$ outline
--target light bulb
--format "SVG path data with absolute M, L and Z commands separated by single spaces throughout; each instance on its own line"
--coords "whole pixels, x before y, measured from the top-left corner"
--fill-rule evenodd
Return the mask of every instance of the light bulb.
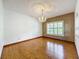
M 41 22 L 45 22 L 46 21 L 46 17 L 45 16 L 41 16 L 40 18 L 39 16 L 39 21 Z

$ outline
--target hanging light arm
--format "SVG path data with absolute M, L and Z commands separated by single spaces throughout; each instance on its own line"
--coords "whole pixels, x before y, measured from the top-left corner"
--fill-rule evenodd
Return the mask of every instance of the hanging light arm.
M 42 10 L 42 17 L 43 15 L 43 8 Z

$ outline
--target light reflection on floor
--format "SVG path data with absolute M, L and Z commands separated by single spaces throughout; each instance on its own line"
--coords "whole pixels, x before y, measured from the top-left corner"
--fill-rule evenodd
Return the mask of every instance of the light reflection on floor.
M 47 42 L 47 51 L 49 52 L 46 52 L 50 55 L 48 56 L 56 56 L 53 58 L 60 59 L 64 59 L 64 49 L 63 45 L 50 42 Z

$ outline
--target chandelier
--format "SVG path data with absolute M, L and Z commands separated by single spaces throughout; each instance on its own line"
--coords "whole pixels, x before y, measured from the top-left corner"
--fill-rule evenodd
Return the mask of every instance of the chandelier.
M 47 15 L 47 13 L 51 11 L 51 5 L 46 3 L 36 3 L 32 5 L 34 6 L 33 7 L 35 11 L 39 16 L 37 16 L 39 21 L 43 23 L 44 22 L 46 22 L 47 18 L 45 15 Z
M 46 18 L 44 14 L 44 9 L 42 7 L 41 12 L 41 16 L 39 18 L 40 23 L 41 22 L 45 22 L 46 20 Z

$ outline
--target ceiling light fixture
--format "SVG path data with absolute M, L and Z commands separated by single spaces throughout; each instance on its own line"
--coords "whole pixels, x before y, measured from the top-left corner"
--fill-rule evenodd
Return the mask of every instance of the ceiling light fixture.
M 44 14 L 44 8 L 42 8 L 41 11 L 42 13 L 40 17 L 39 18 L 40 23 L 41 22 L 45 22 L 46 20 L 46 18 Z
M 33 7 L 35 11 L 39 16 L 37 16 L 39 20 L 39 21 L 43 23 L 44 21 L 45 23 L 47 19 L 45 15 L 48 15 L 46 14 L 52 10 L 52 9 L 50 4 L 42 3 L 35 3 L 33 6 Z

